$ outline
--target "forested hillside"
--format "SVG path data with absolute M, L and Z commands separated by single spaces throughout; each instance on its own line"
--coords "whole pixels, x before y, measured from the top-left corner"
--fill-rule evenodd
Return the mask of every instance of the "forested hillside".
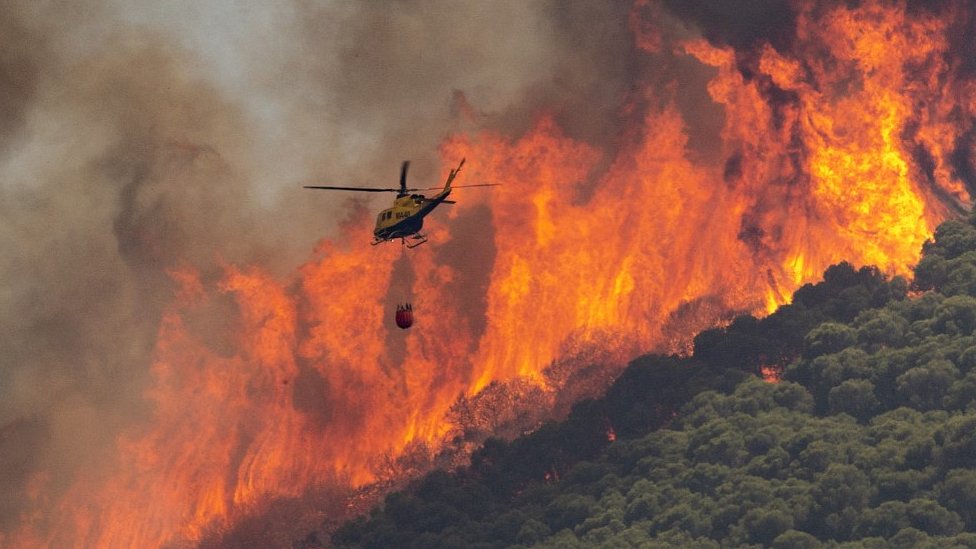
M 533 434 L 510 443 L 493 439 L 474 455 L 470 467 L 457 473 L 433 472 L 405 491 L 388 495 L 382 507 L 336 531 L 331 542 L 337 547 L 561 547 L 967 547 L 976 548 L 976 230 L 971 222 L 950 221 L 941 225 L 916 269 L 914 283 L 886 278 L 873 269 L 840 264 L 825 271 L 824 282 L 799 289 L 790 305 L 765 318 L 740 317 L 727 327 L 699 334 L 692 357 L 645 356 L 633 361 L 603 399 L 579 403 L 565 422 L 547 424 Z M 782 369 L 779 383 L 764 382 L 757 374 Z

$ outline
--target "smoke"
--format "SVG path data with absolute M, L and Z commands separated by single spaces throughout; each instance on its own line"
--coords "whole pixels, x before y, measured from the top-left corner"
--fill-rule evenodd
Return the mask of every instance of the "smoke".
M 317 239 L 333 234 L 348 208 L 347 198 L 300 191 L 301 183 L 394 185 L 400 160 L 413 158 L 412 184 L 434 183 L 439 173 L 438 143 L 451 133 L 484 127 L 515 135 L 530 125 L 538 109 L 545 105 L 571 135 L 593 142 L 612 142 L 619 129 L 619 108 L 640 68 L 627 27 L 628 3 L 507 2 L 503 5 L 418 1 L 387 3 L 252 2 L 217 4 L 107 0 L 83 2 L 5 3 L 0 11 L 0 272 L 5 284 L 0 296 L 0 532 L 15 527 L 29 499 L 54 498 L 83 465 L 110 461 L 118 434 L 148 419 L 152 411 L 144 398 L 160 316 L 175 289 L 167 272 L 189 265 L 213 280 L 226 264 L 258 263 L 275 274 L 287 273 L 310 253 Z M 478 321 L 486 269 L 471 269 L 459 279 L 469 318 Z M 224 310 L 213 310 L 198 319 L 199 336 L 216 348 L 225 344 Z M 476 208 L 455 223 L 461 235 L 484 236 L 489 215 Z M 448 262 L 490 265 L 491 246 L 484 246 L 479 260 L 447 245 L 442 252 Z
M 118 429 L 145 415 L 142 393 L 161 308 L 171 295 L 165 271 L 183 263 L 213 268 L 215 260 L 238 261 L 258 254 L 264 243 L 248 221 L 253 210 L 232 169 L 217 151 L 232 148 L 245 131 L 234 108 L 184 68 L 185 60 L 158 36 L 122 30 L 85 45 L 86 54 L 77 58 L 57 52 L 53 46 L 71 43 L 73 36 L 44 34 L 60 26 L 47 23 L 46 12 L 8 9 L 2 21 L 18 31 L 3 35 L 16 43 L 3 65 L 15 77 L 4 81 L 5 154 L 0 166 L 4 183 L 0 191 L 0 240 L 5 244 L 0 270 L 5 281 L 0 336 L 4 365 L 0 387 L 0 425 L 8 426 L 0 440 L 0 454 L 47 473 L 51 484 L 68 480 L 76 466 L 110 448 Z M 28 474 L 4 478 L 3 497 L 21 497 Z M 52 44 L 51 50 L 34 50 L 34 44 Z M 0 521 L 9 526 L 12 513 L 4 513 Z M 80 19 L 80 29 L 95 23 Z
M 668 9 L 682 20 L 697 26 L 701 31 L 703 36 L 715 44 L 731 46 L 738 50 L 745 50 L 768 43 L 780 51 L 788 50 L 796 36 L 796 3 L 789 0 L 749 0 L 730 3 L 717 0 L 663 0 Z

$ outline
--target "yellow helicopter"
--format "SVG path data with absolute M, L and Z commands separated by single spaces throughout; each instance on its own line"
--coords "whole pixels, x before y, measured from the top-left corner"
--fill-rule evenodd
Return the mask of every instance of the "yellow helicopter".
M 373 245 L 399 238 L 409 249 L 418 246 L 427 241 L 427 236 L 420 232 L 423 225 L 423 218 L 441 203 L 452 204 L 456 202 L 447 199 L 453 189 L 460 187 L 476 187 L 497 186 L 497 184 L 460 185 L 452 187 L 452 183 L 464 164 L 463 158 L 457 168 L 451 170 L 443 188 L 436 187 L 428 188 L 407 188 L 406 183 L 409 161 L 404 161 L 401 168 L 399 188 L 375 188 L 328 186 L 304 186 L 304 188 L 315 189 L 369 192 L 397 192 L 393 206 L 382 211 L 378 214 L 371 244 Z M 437 190 L 441 191 L 429 198 L 422 194 L 413 194 L 418 191 Z

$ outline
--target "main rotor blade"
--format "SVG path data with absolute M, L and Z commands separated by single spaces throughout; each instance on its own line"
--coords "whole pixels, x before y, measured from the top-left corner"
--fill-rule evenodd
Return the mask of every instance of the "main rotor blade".
M 409 160 L 403 162 L 401 167 L 400 184 L 400 192 L 402 193 L 411 192 L 406 188 L 406 183 L 407 175 L 410 163 Z
M 302 187 L 309 189 L 336 190 L 370 192 L 405 192 L 407 193 L 419 191 L 442 190 L 444 187 L 414 188 L 373 188 L 355 187 L 333 186 L 313 186 L 310 185 Z M 502 184 L 471 184 L 469 185 L 455 185 L 451 188 L 474 187 L 482 187 L 499 186 Z
M 501 186 L 501 184 L 470 184 L 468 185 L 452 185 L 451 189 L 457 188 L 478 187 Z M 444 188 L 442 187 L 430 187 L 428 188 L 406 189 L 409 192 L 418 191 L 441 190 Z
M 382 189 L 378 188 L 345 187 L 339 186 L 303 186 L 303 188 L 313 189 L 336 190 L 352 191 L 371 192 L 397 192 L 401 189 L 391 188 Z

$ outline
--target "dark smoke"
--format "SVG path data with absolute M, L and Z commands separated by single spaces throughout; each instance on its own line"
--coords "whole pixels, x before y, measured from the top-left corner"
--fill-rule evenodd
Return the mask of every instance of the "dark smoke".
M 973 157 L 976 152 L 976 123 L 972 128 L 957 140 L 956 147 L 951 158 L 953 166 L 956 171 L 957 176 L 965 182 L 968 188 L 972 191 L 976 190 L 976 158 Z
M 953 5 L 957 15 L 950 30 L 950 45 L 952 54 L 947 61 L 961 80 L 969 80 L 976 76 L 976 14 L 973 7 L 968 3 L 956 1 Z M 971 117 L 967 120 L 960 120 L 959 124 L 968 126 L 968 130 L 961 134 L 958 138 L 951 156 L 951 161 L 956 174 L 965 184 L 970 194 L 976 194 L 976 120 Z M 966 116 L 959 112 L 959 117 Z
M 725 2 L 721 0 L 663 0 L 669 10 L 681 19 L 697 26 L 705 38 L 717 45 L 730 46 L 740 51 L 748 50 L 766 43 L 781 51 L 788 50 L 795 39 L 796 29 L 796 8 L 791 0 L 743 0 L 732 2 Z

